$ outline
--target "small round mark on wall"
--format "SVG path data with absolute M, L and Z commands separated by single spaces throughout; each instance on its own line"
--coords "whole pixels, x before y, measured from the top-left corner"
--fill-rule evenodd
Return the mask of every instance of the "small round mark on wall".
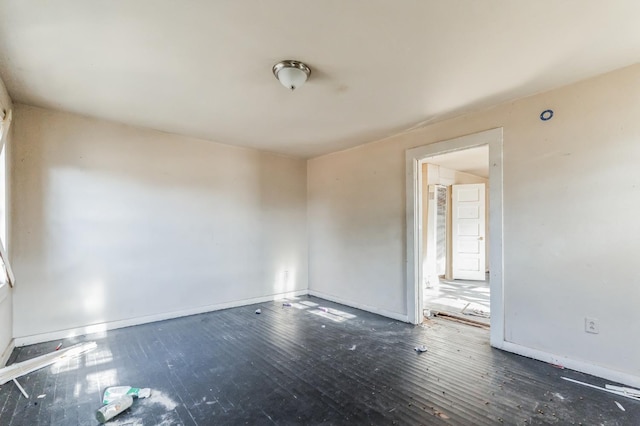
M 548 110 L 544 110 L 540 115 L 540 119 L 543 121 L 547 121 L 549 120 L 553 117 L 554 113 L 553 110 L 549 109 L 546 109 Z

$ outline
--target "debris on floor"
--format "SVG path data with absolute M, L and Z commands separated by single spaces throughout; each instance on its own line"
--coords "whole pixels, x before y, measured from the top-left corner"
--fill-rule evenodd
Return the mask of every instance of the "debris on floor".
M 636 401 L 640 401 L 640 390 L 632 388 L 622 387 L 610 385 L 606 385 L 605 387 L 601 387 L 597 386 L 587 383 L 565 377 L 561 377 L 563 380 L 578 384 L 595 389 L 636 400 Z
M 0 369 L 0 386 L 12 380 L 27 399 L 28 395 L 16 380 L 18 378 L 25 375 L 63 360 L 66 360 L 78 356 L 94 349 L 97 347 L 96 341 L 95 342 L 82 343 L 60 350 L 43 355 L 24 361 L 16 363 Z
M 96 411 L 96 418 L 99 422 L 104 423 L 131 407 L 133 403 L 133 398 L 147 398 L 151 396 L 151 388 L 139 388 L 128 386 L 116 386 L 105 389 L 103 396 L 103 406 Z
M 135 398 L 148 398 L 151 394 L 151 388 L 139 388 L 128 386 L 117 386 L 105 389 L 103 396 L 103 404 L 108 404 L 116 400 L 125 395 L 129 395 Z
M 490 318 L 490 312 L 482 308 L 469 308 L 469 307 L 472 303 L 473 302 L 468 302 L 461 311 L 462 314 L 476 316 L 484 318 Z
M 104 423 L 121 413 L 130 407 L 133 403 L 133 397 L 129 395 L 124 395 L 117 399 L 102 407 L 96 411 L 96 418 L 100 423 Z
M 358 346 L 354 345 L 352 346 L 347 350 L 353 351 L 357 349 L 355 348 Z
M 15 384 L 26 399 L 29 399 L 29 396 L 24 389 L 18 382 L 15 377 L 12 380 Z
M 39 399 L 42 399 L 46 397 L 46 394 L 41 394 L 40 396 L 39 394 L 37 398 Z
M 57 351 L 62 347 L 63 343 L 61 342 L 56 346 L 55 350 Z
M 557 392 L 552 394 L 554 395 L 553 396 L 559 400 L 562 401 L 566 400 L 565 399 L 565 397 L 559 393 Z
M 415 347 L 415 351 L 419 353 L 422 353 L 427 351 L 427 347 L 425 345 L 422 345 Z
M 255 314 L 261 314 L 261 309 L 256 309 L 255 312 Z
M 158 390 L 154 389 L 152 395 L 148 399 L 149 403 L 158 405 L 163 407 L 163 409 L 167 411 L 171 411 L 175 409 L 178 405 L 173 399 L 166 395 L 162 392 Z
M 626 411 L 624 407 L 617 401 L 614 401 L 614 402 L 621 411 Z
M 441 317 L 449 320 L 468 325 L 480 328 L 488 329 L 490 324 L 458 315 L 452 314 L 442 311 L 432 311 L 432 315 L 435 317 Z
M 434 410 L 434 415 L 443 419 L 449 419 L 449 416 L 445 414 L 444 413 L 437 410 Z
M 287 302 L 286 302 L 281 305 L 284 307 L 291 307 L 292 305 L 291 303 Z
M 640 390 L 632 388 L 616 386 L 607 384 L 605 388 L 609 390 L 612 390 L 624 393 L 626 395 L 630 395 L 637 398 L 640 398 Z
M 464 314 L 469 315 L 476 316 L 484 318 L 490 318 L 490 314 L 485 311 L 483 311 L 479 309 L 474 309 L 472 310 L 467 312 Z

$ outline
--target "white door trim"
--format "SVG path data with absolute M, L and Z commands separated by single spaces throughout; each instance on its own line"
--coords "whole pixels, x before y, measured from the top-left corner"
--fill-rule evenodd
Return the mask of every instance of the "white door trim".
M 414 324 L 422 323 L 423 317 L 423 295 L 420 262 L 422 250 L 422 240 L 419 236 L 422 228 L 422 206 L 420 202 L 422 198 L 422 170 L 421 163 L 427 158 L 438 155 L 484 145 L 489 145 L 489 246 L 491 309 L 491 325 L 490 340 L 492 346 L 502 347 L 504 343 L 504 293 L 503 270 L 503 152 L 503 128 L 497 128 L 489 130 L 406 150 L 406 190 L 407 262 L 406 280 L 408 321 Z

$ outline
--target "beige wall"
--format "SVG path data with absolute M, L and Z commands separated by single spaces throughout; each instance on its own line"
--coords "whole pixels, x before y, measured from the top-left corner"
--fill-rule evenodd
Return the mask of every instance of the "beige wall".
M 640 206 L 640 174 L 637 167 L 640 156 L 640 64 L 559 89 L 433 125 L 402 135 L 308 161 L 308 192 L 310 248 L 310 290 L 335 296 L 350 303 L 371 306 L 400 315 L 406 315 L 405 149 L 498 127 L 504 127 L 504 257 L 505 335 L 508 342 L 640 378 L 640 344 L 632 337 L 640 335 L 640 311 L 636 308 L 640 295 L 640 272 L 634 267 L 640 248 L 640 221 L 636 220 Z M 600 333 L 596 335 L 583 332 L 586 315 L 600 320 Z M 549 107 L 555 111 L 554 119 L 542 122 L 538 115 Z
M 13 322 L 12 311 L 12 290 L 5 282 L 5 277 L 0 277 L 0 307 L 0 366 L 3 366 L 10 354 L 10 345 L 13 336 L 12 333 Z M 1 79 L 0 80 L 0 109 L 10 110 L 13 106 L 11 100 Z M 0 148 L 5 149 L 10 149 L 12 130 L 11 127 L 9 133 L 5 132 L 5 134 L 0 142 Z M 4 222 L 3 226 L 7 224 L 5 221 L 7 217 L 5 210 L 1 209 L 0 219 Z M 9 193 L 4 190 L 9 188 L 3 188 L 0 192 L 6 197 Z M 5 161 L 7 161 L 7 155 L 5 155 Z M 5 167 L 9 165 L 5 162 Z M 6 241 L 2 243 L 6 245 Z
M 10 229 L 13 245 L 14 271 L 19 281 L 14 294 L 14 335 L 18 338 L 96 324 L 168 313 L 190 312 L 198 308 L 242 301 L 307 288 L 306 161 L 86 118 L 71 114 L 17 105 L 14 123 L 13 217 Z

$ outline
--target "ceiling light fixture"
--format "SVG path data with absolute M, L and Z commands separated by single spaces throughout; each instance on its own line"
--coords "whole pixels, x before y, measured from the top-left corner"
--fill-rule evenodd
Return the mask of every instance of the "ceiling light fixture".
M 294 60 L 284 60 L 274 65 L 272 69 L 274 75 L 280 82 L 283 86 L 293 91 L 294 90 L 306 82 L 311 73 L 310 68 L 304 63 Z

